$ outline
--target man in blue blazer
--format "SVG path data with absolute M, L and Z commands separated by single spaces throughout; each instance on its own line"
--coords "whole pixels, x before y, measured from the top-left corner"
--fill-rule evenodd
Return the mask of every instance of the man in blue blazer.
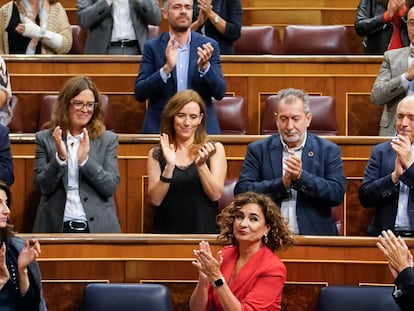
M 149 40 L 145 43 L 139 72 L 135 85 L 135 98 L 142 103 L 149 99 L 142 129 L 142 133 L 160 133 L 160 120 L 163 109 L 170 98 L 178 91 L 185 89 L 193 89 L 199 93 L 206 105 L 206 127 L 208 134 L 220 134 L 220 128 L 212 101 L 212 97 L 219 100 L 225 95 L 226 87 L 220 61 L 220 52 L 217 41 L 190 30 L 193 11 L 193 0 L 164 0 L 164 6 L 162 10 L 163 17 L 169 21 L 169 32 L 164 33 L 157 37 Z
M 414 204 L 413 200 L 414 174 L 413 155 L 414 129 L 414 95 L 410 95 L 401 100 L 396 109 L 396 122 L 395 129 L 398 135 L 393 139 L 380 144 L 374 147 L 366 168 L 364 179 L 359 190 L 359 196 L 361 204 L 366 208 L 375 207 L 375 212 L 367 231 L 369 235 L 378 236 L 384 230 L 392 230 L 396 235 L 414 237 Z
M 258 141 L 249 144 L 238 182 L 235 188 L 235 194 L 251 191 L 269 194 L 280 207 L 282 213 L 294 234 L 313 235 L 337 235 L 338 231 L 334 220 L 331 214 L 331 208 L 343 202 L 346 184 L 341 157 L 341 151 L 337 145 L 307 132 L 312 118 L 309 108 L 309 97 L 303 91 L 295 89 L 284 89 L 278 93 L 278 106 L 275 118 L 279 133 Z
M 14 173 L 12 157 L 10 149 L 9 131 L 8 127 L 4 126 L 5 125 L 0 124 L 0 179 L 8 185 L 12 185 L 14 181 Z

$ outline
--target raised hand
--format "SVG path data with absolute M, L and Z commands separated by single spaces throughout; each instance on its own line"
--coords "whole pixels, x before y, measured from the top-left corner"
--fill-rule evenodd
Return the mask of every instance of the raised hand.
M 198 57 L 197 63 L 201 70 L 203 70 L 203 71 L 207 69 L 209 61 L 214 51 L 214 49 L 210 42 L 207 43 L 202 45 L 202 47 L 198 47 L 197 49 L 197 53 Z
M 171 35 L 171 36 L 167 44 L 166 50 L 165 53 L 166 59 L 166 63 L 163 68 L 165 74 L 168 75 L 170 74 L 176 65 L 177 61 L 178 53 L 178 45 L 179 45 L 175 38 L 175 35 Z
M 216 151 L 216 149 L 213 143 L 209 142 L 206 142 L 200 149 L 198 152 L 198 156 L 195 161 L 196 166 L 200 166 L 206 163 L 207 159 L 213 155 Z
M 78 163 L 81 164 L 87 159 L 90 149 L 90 144 L 88 132 L 86 128 L 83 128 L 82 133 L 83 133 L 83 137 L 84 138 L 80 137 L 80 143 L 78 153 Z
M 58 155 L 59 158 L 64 161 L 65 160 L 67 159 L 67 151 L 66 146 L 62 138 L 62 131 L 59 125 L 54 130 L 52 134 L 52 136 L 54 140 Z
M 23 248 L 18 257 L 18 268 L 19 270 L 24 269 L 39 256 L 40 252 L 41 254 L 40 243 L 36 240 L 32 240 L 33 245 L 31 247 L 30 245 L 30 241 L 26 240 Z
M 174 144 L 170 144 L 169 141 L 169 137 L 166 133 L 162 133 L 160 137 L 160 143 L 163 154 L 167 164 L 174 165 L 175 165 L 176 159 L 176 153 Z
M 6 284 L 10 277 L 10 276 L 6 263 L 5 255 L 6 253 L 6 243 L 2 242 L 2 245 L 0 249 L 0 290 Z

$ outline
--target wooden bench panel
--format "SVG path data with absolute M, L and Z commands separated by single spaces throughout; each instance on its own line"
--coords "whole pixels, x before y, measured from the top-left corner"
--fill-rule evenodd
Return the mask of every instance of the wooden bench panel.
M 159 141 L 157 135 L 134 135 L 120 134 L 120 144 L 118 149 L 119 167 L 121 178 L 120 185 L 116 194 L 117 207 L 123 233 L 138 233 L 151 232 L 153 220 L 153 210 L 146 205 L 147 181 L 146 163 L 149 149 Z M 327 136 L 326 138 L 338 144 L 341 148 L 345 174 L 347 178 L 347 187 L 344 210 L 344 231 L 346 236 L 364 236 L 373 210 L 362 208 L 359 202 L 358 189 L 363 178 L 365 167 L 373 146 L 385 140 L 385 138 L 353 137 L 339 137 Z M 12 151 L 14 158 L 16 181 L 12 187 L 13 203 L 12 221 L 19 232 L 31 232 L 35 213 L 38 205 L 39 197 L 33 186 L 33 176 L 34 154 L 35 147 L 33 134 L 11 134 L 12 146 Z M 249 136 L 212 136 L 211 138 L 224 143 L 228 164 L 227 178 L 238 178 L 246 151 L 247 144 L 258 139 L 263 139 L 264 136 Z
M 23 238 L 38 238 L 42 248 L 42 254 L 38 259 L 42 273 L 46 301 L 50 311 L 71 311 L 79 310 L 84 286 L 91 282 L 113 282 L 161 283 L 169 288 L 175 310 L 188 310 L 188 301 L 197 280 L 197 271 L 190 265 L 193 259 L 192 252 L 200 240 L 210 241 L 214 253 L 222 247 L 214 235 L 190 235 L 94 234 L 41 234 L 33 235 L 22 235 Z M 370 238 L 297 236 L 295 246 L 287 251 L 277 253 L 286 265 L 288 272 L 282 300 L 283 309 L 287 311 L 314 311 L 320 289 L 327 285 L 392 284 L 392 277 L 382 254 L 375 245 L 376 239 Z M 407 243 L 410 248 L 414 247 L 414 239 L 407 239 Z

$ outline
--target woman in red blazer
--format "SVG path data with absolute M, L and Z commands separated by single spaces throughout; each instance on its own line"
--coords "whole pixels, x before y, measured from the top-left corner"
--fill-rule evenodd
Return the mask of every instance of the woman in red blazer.
M 199 281 L 190 299 L 190 307 L 191 311 L 204 310 L 222 310 L 226 311 L 243 310 L 280 310 L 283 286 L 286 279 L 286 268 L 274 251 L 290 247 L 293 243 L 293 238 L 290 231 L 277 206 L 268 196 L 252 192 L 247 192 L 237 196 L 234 201 L 221 212 L 218 217 L 221 232 L 218 238 L 228 245 L 218 252 L 217 257 L 213 256 L 208 242 L 203 241 L 199 242 L 199 249 L 194 251 L 195 260 L 192 264 L 199 270 Z

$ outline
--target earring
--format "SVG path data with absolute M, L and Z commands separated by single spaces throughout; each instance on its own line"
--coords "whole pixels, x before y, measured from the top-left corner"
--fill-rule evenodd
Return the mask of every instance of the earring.
M 268 240 L 268 236 L 266 235 L 264 235 L 263 238 L 264 243 L 267 244 L 269 239 Z

